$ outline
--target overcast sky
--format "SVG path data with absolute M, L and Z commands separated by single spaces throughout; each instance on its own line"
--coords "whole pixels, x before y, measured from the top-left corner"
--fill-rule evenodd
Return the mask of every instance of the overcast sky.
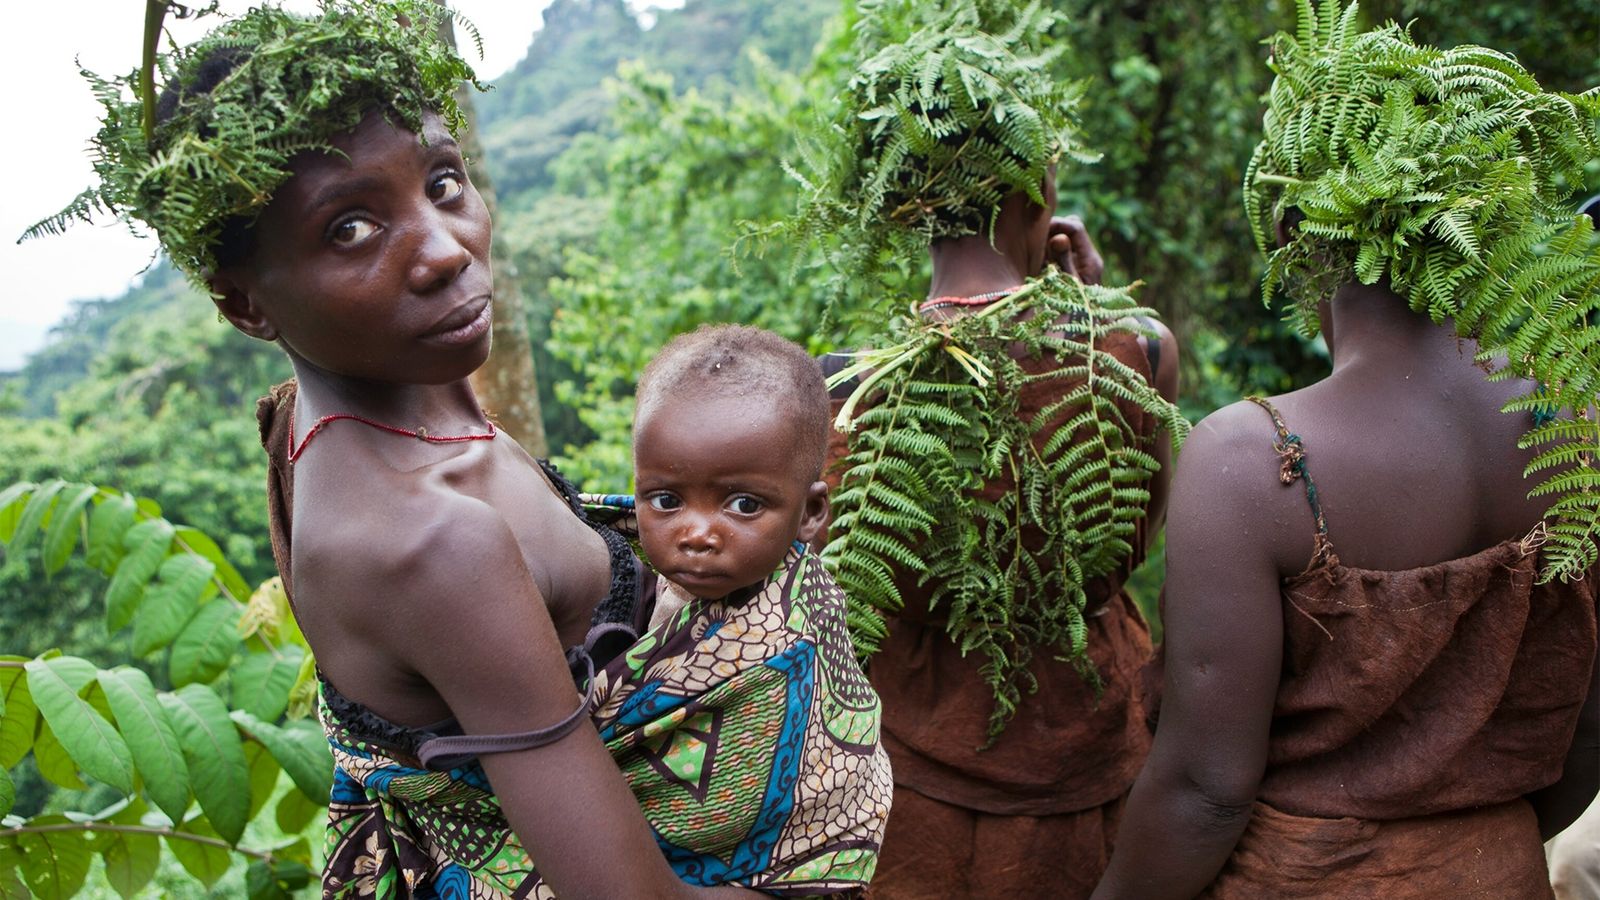
M 123 74 L 138 66 L 144 4 L 138 0 L 64 0 L 51 8 L 46 27 L 15 33 L 0 57 L 0 83 L 11 85 L 8 104 L 12 120 L 12 137 L 0 143 L 0 161 L 12 184 L 0 208 L 0 371 L 18 369 L 27 353 L 42 345 L 47 329 L 69 311 L 71 300 L 120 296 L 156 252 L 154 239 L 135 239 L 122 225 L 74 226 L 66 235 L 36 239 L 17 246 L 16 237 L 35 222 L 58 211 L 91 183 L 91 173 L 85 147 L 97 128 L 97 107 L 73 60 L 102 75 Z M 482 79 L 494 79 L 522 58 L 550 0 L 451 0 L 478 27 L 484 40 L 484 61 L 469 59 Z M 179 20 L 170 26 L 179 41 L 192 40 L 209 27 Z M 238 12 L 252 5 L 246 0 L 222 0 L 224 11 Z M 289 8 L 314 9 L 313 0 L 286 0 Z M 679 6 L 678 0 L 651 6 Z

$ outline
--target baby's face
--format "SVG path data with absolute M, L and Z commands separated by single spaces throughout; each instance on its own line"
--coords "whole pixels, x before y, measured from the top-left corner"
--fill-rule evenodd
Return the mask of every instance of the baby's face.
M 663 398 L 639 414 L 634 433 L 637 510 L 642 544 L 650 562 L 662 575 L 698 598 L 718 599 L 762 581 L 781 563 L 793 540 L 808 541 L 819 532 L 827 515 L 826 484 L 811 480 L 806 449 L 795 446 L 794 427 L 784 418 L 783 411 L 755 398 Z

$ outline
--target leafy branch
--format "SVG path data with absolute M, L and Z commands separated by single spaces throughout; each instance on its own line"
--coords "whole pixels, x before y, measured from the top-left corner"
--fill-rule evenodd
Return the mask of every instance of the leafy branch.
M 252 594 L 209 535 L 164 519 L 155 503 L 94 485 L 56 481 L 21 483 L 0 491 L 0 539 L 9 565 L 19 564 L 34 550 L 47 574 L 58 572 L 80 548 L 84 562 L 107 576 L 106 621 L 108 632 L 130 630 L 131 660 L 166 657 L 158 675 L 173 687 L 161 691 L 149 671 L 133 664 L 103 669 L 84 659 L 49 651 L 34 657 L 0 656 L 0 867 L 0 889 L 20 879 L 38 897 L 68 897 L 81 886 L 91 856 L 99 854 L 117 891 L 130 896 L 154 875 L 162 838 L 187 870 L 208 885 L 223 875 L 234 852 L 253 860 L 247 878 L 253 897 L 279 896 L 309 879 L 310 851 L 304 844 L 261 850 L 238 846 L 246 825 L 265 809 L 282 772 L 296 785 L 274 807 L 278 825 L 288 832 L 303 829 L 326 803 L 332 781 L 332 760 L 319 726 L 303 718 L 285 717 L 296 694 L 303 694 L 314 676 L 309 653 L 274 578 Z M 62 788 L 83 791 L 91 781 L 108 786 L 125 799 L 102 813 L 20 818 L 11 814 L 17 797 L 10 771 L 30 755 L 42 777 Z

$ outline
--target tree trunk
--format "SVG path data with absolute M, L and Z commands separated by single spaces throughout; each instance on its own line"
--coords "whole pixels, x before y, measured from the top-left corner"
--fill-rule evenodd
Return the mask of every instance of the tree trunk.
M 537 382 L 523 299 L 505 249 L 496 229 L 492 245 L 493 295 L 493 341 L 489 359 L 470 378 L 479 401 L 499 426 L 531 454 L 542 458 L 549 453 L 542 421 Z M 497 203 L 489 175 L 484 165 L 470 83 L 461 85 L 455 96 L 468 124 L 459 139 L 463 153 L 472 169 L 470 176 L 487 207 L 492 222 L 496 217 Z M 452 22 L 441 24 L 441 37 L 452 46 L 457 46 Z M 449 6 L 444 0 L 434 0 L 442 6 Z

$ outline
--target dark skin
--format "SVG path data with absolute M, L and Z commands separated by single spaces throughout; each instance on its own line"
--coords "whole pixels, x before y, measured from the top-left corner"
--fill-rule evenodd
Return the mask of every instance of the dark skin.
M 1053 169 L 1043 185 L 1044 207 L 1032 202 L 1025 193 L 1013 194 L 1003 202 L 995 222 L 992 242 L 985 234 L 938 240 L 929 247 L 933 268 L 928 297 L 967 297 L 1019 287 L 1027 279 L 1040 275 L 1049 264 L 1087 284 L 1100 284 L 1104 266 L 1079 216 L 1052 216 L 1058 198 Z M 1166 400 L 1177 401 L 1179 350 L 1176 339 L 1165 324 L 1153 320 L 1137 324 L 1154 335 L 1139 335 L 1140 347 L 1146 349 L 1151 338 L 1160 341 L 1159 367 L 1153 374 L 1153 385 Z M 1152 535 L 1164 520 L 1168 490 L 1171 448 L 1169 435 L 1157 434 L 1149 450 L 1161 466 L 1149 484 L 1150 498 L 1146 511 Z M 930 318 L 943 319 L 962 314 L 957 309 L 933 309 Z M 1091 596 L 1091 602 L 1105 600 Z
M 342 692 L 396 723 L 421 726 L 454 716 L 468 735 L 519 732 L 556 723 L 580 704 L 561 649 L 582 641 L 592 610 L 610 586 L 609 560 L 603 541 L 572 514 L 529 455 L 510 438 L 435 445 L 342 420 L 326 427 L 296 464 L 292 559 L 297 616 L 324 673 Z M 218 308 L 241 332 L 278 343 L 291 358 L 298 381 L 294 440 L 298 446 L 319 416 L 346 413 L 437 435 L 484 433 L 483 417 L 466 378 L 488 357 L 490 222 L 456 145 L 434 115 L 425 117 L 422 138 L 374 113 L 332 143 L 347 155 L 304 155 L 261 216 L 251 257 L 211 279 Z M 639 898 L 754 895 L 740 888 L 693 889 L 667 866 L 627 784 L 587 722 L 566 737 L 537 749 L 480 758 L 509 822 L 554 890 L 562 897 Z
M 1167 533 L 1166 662 L 1161 722 L 1151 755 L 1131 793 L 1108 872 L 1093 896 L 1096 900 L 1192 898 L 1216 876 L 1246 827 L 1266 763 L 1269 725 L 1279 682 L 1284 631 L 1279 582 L 1305 570 L 1312 556 L 1315 527 L 1301 485 L 1286 490 L 1278 481 L 1271 420 L 1254 404 L 1240 402 L 1213 413 L 1194 428 L 1177 468 Z M 1527 534 L 1544 515 L 1545 500 L 1529 500 L 1521 469 L 1532 455 L 1516 445 L 1530 424 L 1526 416 L 1500 413 L 1501 404 L 1531 387 L 1515 381 L 1489 382 L 1473 361 L 1474 344 L 1457 340 L 1452 323 L 1434 324 L 1384 287 L 1349 284 L 1340 289 L 1320 317 L 1333 357 L 1332 375 L 1309 387 L 1271 400 L 1292 429 L 1303 437 L 1333 543 L 1343 564 L 1364 569 L 1403 570 L 1461 558 Z M 1546 836 L 1568 824 L 1595 795 L 1600 686 L 1592 686 L 1564 776 L 1557 784 L 1531 797 Z

